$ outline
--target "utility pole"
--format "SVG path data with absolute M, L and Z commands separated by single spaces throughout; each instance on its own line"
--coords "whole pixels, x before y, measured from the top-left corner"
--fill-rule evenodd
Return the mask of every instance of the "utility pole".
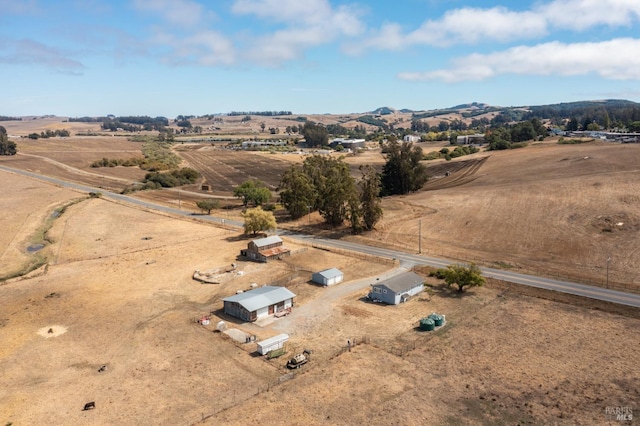
M 606 263 L 606 288 L 610 287 L 609 286 L 609 265 L 611 258 L 609 254 Z
M 182 190 L 178 189 L 178 197 L 179 205 L 179 209 L 181 209 L 181 191 Z
M 421 219 L 419 219 L 419 239 L 418 243 L 419 249 L 419 254 L 421 254 L 421 227 L 422 229 L 421 223 Z

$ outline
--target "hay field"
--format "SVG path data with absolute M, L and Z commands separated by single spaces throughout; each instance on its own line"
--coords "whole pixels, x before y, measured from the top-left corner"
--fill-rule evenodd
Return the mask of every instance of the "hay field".
M 465 261 L 473 260 L 487 264 L 604 285 L 606 280 L 606 261 L 609 256 L 609 284 L 624 289 L 640 289 L 640 205 L 640 146 L 595 142 L 581 145 L 535 144 L 524 149 L 498 152 L 483 152 L 438 166 L 438 171 L 450 164 L 453 171 L 457 163 L 488 157 L 472 176 L 466 176 L 458 186 L 438 188 L 437 179 L 427 184 L 424 191 L 406 196 L 383 199 L 385 216 L 374 232 L 356 239 L 388 244 L 410 251 L 418 252 L 418 234 L 422 222 L 422 249 L 424 253 Z M 448 180 L 465 173 L 464 169 L 452 173 Z
M 373 281 L 393 267 L 311 248 L 284 261 L 265 264 L 239 262 L 242 273 L 223 285 L 203 285 L 191 280 L 192 272 L 230 265 L 248 241 L 236 233 L 188 220 L 177 219 L 100 199 L 88 199 L 67 208 L 51 227 L 50 266 L 44 275 L 0 284 L 0 422 L 19 424 L 147 424 L 168 423 L 243 424 L 256 418 L 281 424 L 285 412 L 288 423 L 331 424 L 387 424 L 395 418 L 398 424 L 487 423 L 602 423 L 606 406 L 631 405 L 639 400 L 636 372 L 638 360 L 640 320 L 630 314 L 626 316 L 535 298 L 493 284 L 458 297 L 428 278 L 433 288 L 400 307 L 387 307 L 361 301 L 367 287 L 332 300 L 330 290 L 306 283 L 310 271 L 335 266 L 344 269 L 348 280 L 366 277 Z M 268 361 L 254 355 L 255 344 L 239 343 L 193 321 L 211 311 L 214 325 L 220 318 L 221 299 L 256 282 L 261 284 L 290 276 L 297 269 L 296 278 L 287 285 L 300 296 L 295 306 L 305 315 L 285 317 L 261 326 L 225 319 L 230 327 L 264 338 L 283 332 L 291 332 L 290 353 L 305 348 L 313 349 L 312 362 L 292 376 L 284 369 L 285 358 Z M 435 335 L 416 332 L 417 320 L 433 311 L 446 314 L 449 325 Z M 19 229 L 22 236 L 39 224 L 51 204 L 32 204 L 35 215 L 21 214 L 30 225 Z M 9 179 L 2 179 L 0 185 L 10 206 L 23 202 L 25 191 L 8 192 Z M 62 192 L 50 202 L 67 200 L 75 194 Z M 96 401 L 96 410 L 82 411 L 85 402 Z M 345 351 L 346 340 L 357 340 L 352 352 Z M 304 248 L 288 242 L 292 249 Z

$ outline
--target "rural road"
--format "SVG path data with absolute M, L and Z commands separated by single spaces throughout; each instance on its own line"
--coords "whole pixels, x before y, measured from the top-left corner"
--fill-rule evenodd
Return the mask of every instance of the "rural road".
M 482 272 L 485 276 L 513 283 L 575 295 L 608 302 L 640 308 L 640 295 L 576 283 L 528 275 L 497 269 L 481 267 Z M 313 244 L 338 248 L 396 260 L 400 261 L 400 267 L 408 269 L 415 265 L 425 265 L 439 268 L 445 267 L 453 262 L 447 260 L 354 243 L 338 240 L 334 240 L 282 230 L 278 234 L 290 238 Z M 101 192 L 103 197 L 174 215 L 189 217 L 196 217 L 200 220 L 233 226 L 242 227 L 242 223 L 237 221 L 205 215 L 195 215 L 190 212 L 141 200 L 125 195 L 108 192 L 102 189 L 74 183 L 34 173 L 0 165 L 0 170 L 18 174 L 84 192 Z

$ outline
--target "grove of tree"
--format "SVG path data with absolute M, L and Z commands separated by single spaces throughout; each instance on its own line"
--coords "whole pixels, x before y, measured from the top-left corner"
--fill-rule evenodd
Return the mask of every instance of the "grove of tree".
M 423 159 L 423 151 L 419 146 L 415 146 L 409 142 L 404 142 L 400 143 L 394 139 L 390 139 L 384 147 L 386 162 L 383 167 L 381 179 L 382 191 L 382 195 L 389 195 L 406 194 L 421 189 L 426 182 L 428 178 L 426 167 L 419 162 Z
M 243 206 L 247 207 L 250 203 L 256 206 L 260 206 L 268 202 L 272 195 L 265 183 L 257 179 L 250 179 L 235 188 L 233 194 L 236 197 L 242 199 Z

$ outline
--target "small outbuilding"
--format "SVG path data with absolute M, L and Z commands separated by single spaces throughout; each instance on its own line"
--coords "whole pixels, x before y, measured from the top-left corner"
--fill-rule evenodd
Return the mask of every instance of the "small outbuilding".
M 241 251 L 241 255 L 246 256 L 247 258 L 261 262 L 266 262 L 270 259 L 278 259 L 290 255 L 290 250 L 283 246 L 283 240 L 278 236 L 270 236 L 264 238 L 253 240 L 248 243 L 247 249 Z
M 224 313 L 241 319 L 247 321 L 255 321 L 262 318 L 267 317 L 276 313 L 290 309 L 293 305 L 294 293 L 284 287 L 272 286 L 264 286 L 252 290 L 234 295 L 223 299 L 224 307 L 223 306 Z
M 392 305 L 403 303 L 408 300 L 411 296 L 418 294 L 424 290 L 424 279 L 414 272 L 406 272 L 379 283 L 373 284 L 369 297 L 370 299 Z
M 312 274 L 312 281 L 318 284 L 326 286 L 337 284 L 343 281 L 344 277 L 343 272 L 336 268 L 330 268 Z
M 289 335 L 283 333 L 264 340 L 257 343 L 257 352 L 262 355 L 266 355 L 269 352 L 275 350 L 282 349 L 287 341 L 289 340 Z

